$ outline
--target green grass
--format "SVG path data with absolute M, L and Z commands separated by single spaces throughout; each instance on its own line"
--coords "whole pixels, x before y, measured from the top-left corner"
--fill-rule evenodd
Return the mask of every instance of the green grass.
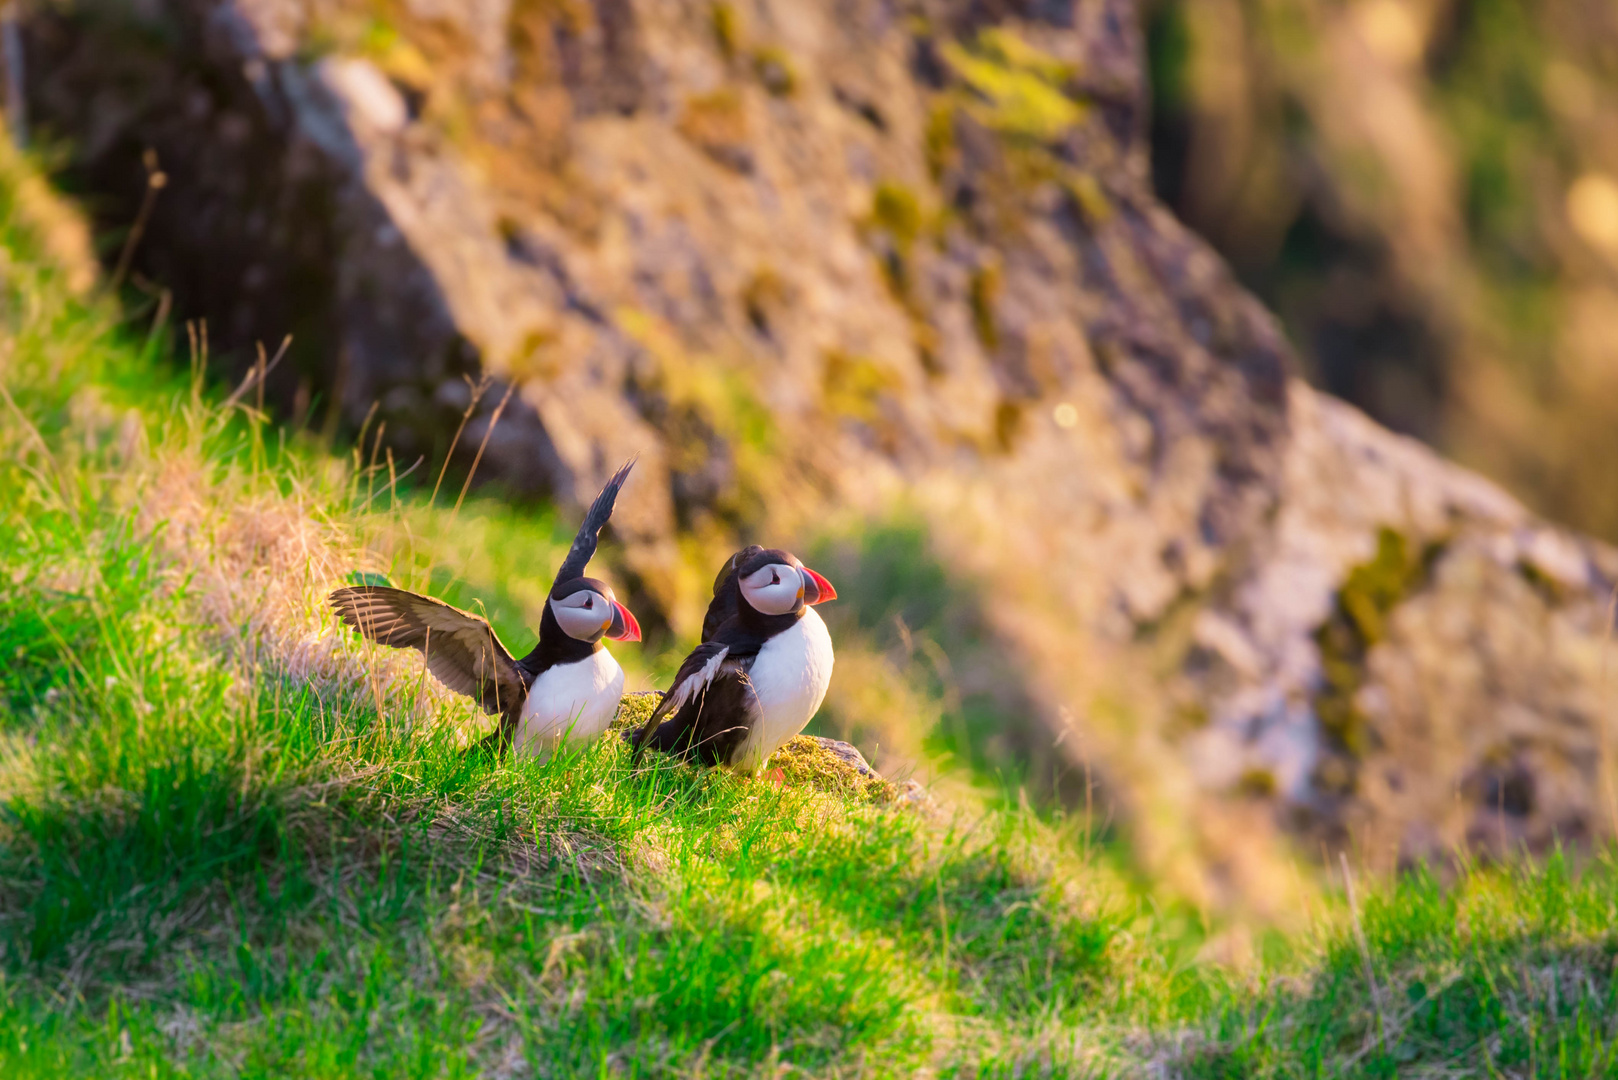
M 56 520 L 27 503 L 5 532 L 12 579 L 39 580 L 88 539 L 95 552 L 77 594 L 26 593 L 29 616 L 5 640 L 25 653 L 14 707 L 0 868 L 8 1054 L 48 1075 L 113 1067 L 123 1057 L 176 1057 L 175 1040 L 160 1036 L 184 1016 L 203 1033 L 178 1062 L 191 1070 L 429 1075 L 512 1053 L 572 1075 L 614 1061 L 744 1068 L 786 1051 L 800 1062 L 833 1065 L 864 1049 L 912 1062 L 937 1039 L 927 1015 L 942 1002 L 1014 1018 L 1094 976 L 1105 953 L 1110 924 L 1047 898 L 1051 885 L 1017 867 L 1032 822 L 997 818 L 967 835 L 934 835 L 920 815 L 663 764 L 635 771 L 612 739 L 572 759 L 504 764 L 464 756 L 443 728 L 391 733 L 363 695 L 337 706 L 292 679 L 210 665 L 206 629 L 187 625 L 187 589 L 154 589 L 152 545 L 123 527 L 86 539 L 70 522 L 93 516 L 91 506 L 67 507 Z
M 286 441 L 259 419 L 226 411 L 104 308 L 71 300 L 8 200 L 18 164 L 0 162 L 0 238 L 8 267 L 0 300 L 0 882 L 0 1076 L 1079 1076 L 1615 1076 L 1618 864 L 1550 859 L 1367 884 L 1358 911 L 1328 895 L 1300 933 L 1261 932 L 1252 962 L 1235 968 L 1206 957 L 1237 933 L 1137 891 L 1089 844 L 1087 823 L 1004 797 L 920 806 L 874 803 L 794 782 L 779 786 L 650 760 L 637 768 L 616 739 L 549 761 L 498 762 L 460 750 L 466 709 L 435 694 L 408 659 L 322 632 L 319 593 L 356 569 L 482 601 L 508 638 L 519 637 L 533 607 L 519 568 L 553 563 L 569 532 L 552 517 L 469 506 L 457 523 L 419 501 L 373 498 L 378 478 Z M 927 623 L 913 596 L 948 589 L 918 562 L 922 585 L 884 599 L 848 633 L 872 633 L 893 610 Z

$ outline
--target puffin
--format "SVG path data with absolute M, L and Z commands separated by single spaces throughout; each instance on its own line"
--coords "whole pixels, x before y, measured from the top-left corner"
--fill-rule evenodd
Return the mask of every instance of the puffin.
M 754 545 L 737 552 L 720 568 L 704 627 L 704 640 L 684 659 L 671 685 L 645 725 L 631 739 L 637 758 L 646 747 L 749 775 L 757 774 L 779 746 L 800 732 L 820 707 L 830 682 L 834 658 L 831 637 L 814 606 L 837 598 L 832 584 L 787 551 Z
M 609 521 L 618 494 L 635 463 L 633 458 L 613 475 L 590 506 L 547 596 L 536 646 L 522 659 L 513 659 L 485 619 L 432 598 L 396 588 L 366 585 L 334 590 L 328 600 L 343 622 L 379 644 L 422 651 L 430 671 L 449 689 L 477 700 L 486 713 L 500 716 L 499 726 L 481 745 L 499 752 L 511 744 L 514 735 L 520 751 L 543 754 L 565 740 L 576 745 L 593 740 L 608 728 L 622 695 L 626 675 L 604 644 L 604 640 L 639 642 L 640 624 L 604 581 L 583 575 L 596 550 L 599 531 Z

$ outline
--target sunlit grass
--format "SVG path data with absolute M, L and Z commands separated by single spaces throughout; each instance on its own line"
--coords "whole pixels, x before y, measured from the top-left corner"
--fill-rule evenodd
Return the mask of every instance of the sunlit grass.
M 20 1029 L 39 1025 L 33 1052 L 16 1036 L 17 1065 L 90 1070 L 147 1052 L 173 1059 L 178 1044 L 161 1033 L 182 1016 L 206 1033 L 180 1060 L 206 1070 L 242 1061 L 316 1074 L 353 1068 L 435 1076 L 448 1063 L 517 1054 L 573 1072 L 609 1059 L 680 1065 L 699 1058 L 741 1066 L 787 1051 L 803 1063 L 836 1064 L 859 1048 L 919 1064 L 938 1036 L 933 1011 L 953 1002 L 1015 1018 L 1055 982 L 1077 988 L 1101 970 L 1114 922 L 1053 892 L 1054 883 L 1018 869 L 1019 852 L 1042 837 L 1037 823 L 1000 817 L 959 833 L 937 832 L 918 814 L 666 763 L 634 770 L 620 740 L 545 762 L 466 757 L 446 727 L 393 731 L 362 694 L 331 706 L 313 684 L 211 664 L 206 628 L 187 624 L 188 596 L 112 570 L 151 564 L 151 546 L 133 538 L 103 547 L 81 596 L 34 599 L 37 622 L 54 629 L 58 612 L 86 605 L 99 616 L 61 641 L 11 720 L 31 736 L 11 768 L 0 848 L 0 905 L 8 1019 Z
M 1000 1047 L 1025 1015 L 1094 986 L 1119 920 L 1044 866 L 1058 845 L 1036 818 L 999 814 L 956 820 L 657 761 L 635 768 L 617 738 L 551 761 L 498 762 L 462 751 L 464 710 L 434 694 L 409 664 L 323 627 L 318 598 L 334 579 L 374 558 L 367 546 L 377 499 L 312 456 L 270 445 L 260 421 L 227 417 L 185 386 L 118 421 L 140 427 L 140 439 L 96 440 L 95 418 L 34 425 L 22 413 L 8 429 L 17 456 L 1 469 L 0 563 L 11 583 L 0 639 L 15 662 L 5 670 L 6 726 L 13 733 L 0 818 L 0 954 L 11 1069 L 78 1072 L 155 1063 L 192 1070 L 435 1075 L 511 1059 L 569 1073 L 612 1067 L 749 1071 L 784 1055 L 801 1065 L 902 1075 L 931 1061 L 942 1047 Z M 495 562 L 522 547 L 518 524 L 493 511 L 462 508 Z M 529 532 L 532 557 L 548 563 L 566 533 Z M 956 1017 L 1001 1016 L 995 1029 L 961 1028 Z M 392 571 L 433 577 L 432 567 L 396 561 Z M 31 376 L 24 362 L 6 371 L 13 384 Z
M 1208 958 L 1235 935 L 1122 880 L 1094 851 L 1090 822 L 1052 807 L 1034 812 L 1012 786 L 987 799 L 897 804 L 630 757 L 618 738 L 543 761 L 466 754 L 466 727 L 488 723 L 434 687 L 411 656 L 370 647 L 335 629 L 320 597 L 349 573 L 377 573 L 485 609 L 509 644 L 529 633 L 570 529 L 551 514 L 469 501 L 456 515 L 411 493 L 378 495 L 386 475 L 284 441 L 262 418 L 227 408 L 106 311 L 71 300 L 10 211 L 0 167 L 0 239 L 10 265 L 0 296 L 0 856 L 0 1076 L 917 1076 L 1616 1076 L 1618 869 L 1609 858 L 1549 860 L 1361 883 L 1361 903 L 1328 900 L 1303 936 L 1261 935 L 1245 965 Z M 895 527 L 847 550 L 853 607 L 838 630 L 879 656 L 918 626 L 959 654 L 976 647 L 982 632 L 914 533 Z M 897 683 L 841 703 L 856 728 L 867 709 L 936 709 L 931 688 Z M 983 704 L 955 747 L 963 757 L 987 739 Z

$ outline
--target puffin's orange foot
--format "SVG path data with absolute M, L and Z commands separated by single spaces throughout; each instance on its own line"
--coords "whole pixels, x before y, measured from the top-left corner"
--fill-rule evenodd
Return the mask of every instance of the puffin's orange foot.
M 779 767 L 771 769 L 763 778 L 780 787 L 784 786 L 785 780 L 784 771 Z

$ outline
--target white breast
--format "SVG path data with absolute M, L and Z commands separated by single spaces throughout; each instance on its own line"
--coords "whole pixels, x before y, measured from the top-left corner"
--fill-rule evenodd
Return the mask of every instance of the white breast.
M 549 668 L 534 681 L 522 710 L 516 736 L 516 745 L 519 752 L 538 754 L 546 752 L 564 738 L 575 744 L 588 742 L 606 730 L 621 699 L 625 678 L 620 666 L 606 648 L 595 651 L 586 659 Z
M 739 771 L 758 772 L 776 748 L 802 730 L 820 707 L 829 686 L 834 658 L 831 639 L 822 619 L 809 607 L 793 627 L 769 639 L 760 650 L 749 673 L 757 701 L 758 715 L 745 742 L 732 758 L 731 766 Z

